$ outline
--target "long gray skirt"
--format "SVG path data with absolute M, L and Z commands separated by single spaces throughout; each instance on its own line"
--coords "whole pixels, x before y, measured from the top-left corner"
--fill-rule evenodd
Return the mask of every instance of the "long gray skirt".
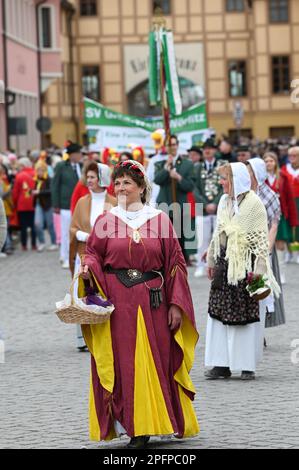
M 282 287 L 280 276 L 280 273 L 278 259 L 275 246 L 272 253 L 272 268 L 274 276 L 279 285 L 281 289 L 281 293 L 278 299 L 275 296 L 274 305 L 274 312 L 267 312 L 266 317 L 265 326 L 266 328 L 278 326 L 286 323 L 285 315 L 284 302 Z

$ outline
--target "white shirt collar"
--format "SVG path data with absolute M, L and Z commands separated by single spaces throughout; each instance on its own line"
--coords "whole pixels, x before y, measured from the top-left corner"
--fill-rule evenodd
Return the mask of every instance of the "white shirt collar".
M 122 220 L 124 223 L 133 229 L 139 228 L 144 224 L 150 219 L 160 214 L 163 211 L 158 210 L 153 207 L 148 205 L 144 205 L 142 209 L 138 211 L 134 212 L 125 210 L 119 206 L 112 208 L 111 213 Z
M 105 199 L 107 193 L 106 189 L 105 191 L 97 193 L 97 192 L 90 191 L 91 197 L 94 199 Z
M 286 167 L 289 174 L 294 175 L 292 176 L 297 176 L 299 173 L 299 167 L 298 169 L 294 169 L 291 164 L 292 163 L 287 163 Z
M 211 161 L 205 160 L 205 165 L 208 170 L 211 168 L 213 168 L 214 164 L 216 160 L 215 158 Z

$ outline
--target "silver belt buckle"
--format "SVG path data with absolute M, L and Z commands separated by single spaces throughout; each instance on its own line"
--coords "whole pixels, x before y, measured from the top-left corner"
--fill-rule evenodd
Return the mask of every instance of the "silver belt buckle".
M 127 272 L 128 275 L 131 280 L 136 280 L 141 278 L 142 277 L 142 273 L 136 269 L 129 269 Z

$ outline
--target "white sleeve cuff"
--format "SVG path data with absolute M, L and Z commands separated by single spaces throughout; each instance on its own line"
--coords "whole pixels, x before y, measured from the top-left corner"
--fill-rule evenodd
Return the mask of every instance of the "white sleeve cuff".
M 86 242 L 89 236 L 90 235 L 86 232 L 81 231 L 77 231 L 76 233 L 76 237 L 78 241 L 82 242 Z

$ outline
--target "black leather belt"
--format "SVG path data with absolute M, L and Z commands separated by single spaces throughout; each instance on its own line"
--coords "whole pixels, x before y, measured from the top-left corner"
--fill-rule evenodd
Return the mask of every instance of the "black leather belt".
M 127 287 L 131 287 L 144 282 L 149 281 L 156 278 L 160 276 L 163 280 L 163 275 L 161 270 L 145 272 L 143 273 L 135 269 L 114 269 L 108 266 L 104 269 L 107 274 L 115 274 L 121 283 Z

